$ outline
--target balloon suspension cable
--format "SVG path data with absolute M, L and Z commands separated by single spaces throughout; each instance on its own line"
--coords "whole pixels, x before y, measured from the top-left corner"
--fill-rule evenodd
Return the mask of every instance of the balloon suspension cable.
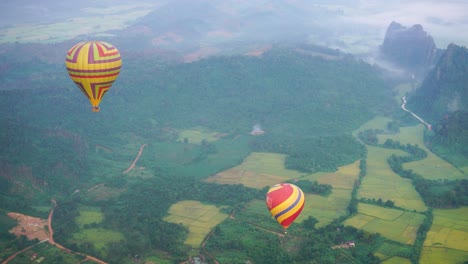
M 92 109 L 93 112 L 99 112 L 100 110 L 99 106 L 93 106 Z

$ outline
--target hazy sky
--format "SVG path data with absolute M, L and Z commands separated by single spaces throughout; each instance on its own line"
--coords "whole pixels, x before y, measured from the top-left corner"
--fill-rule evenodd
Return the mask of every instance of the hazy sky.
M 224 35 L 228 42 L 230 37 L 234 41 L 244 40 L 242 38 L 254 38 L 258 35 L 256 31 L 268 32 L 270 37 L 275 34 L 280 37 L 294 29 L 308 35 L 311 42 L 333 46 L 337 43 L 344 43 L 341 47 L 347 46 L 356 52 L 361 52 L 382 43 L 386 28 L 394 20 L 405 26 L 421 23 L 425 30 L 432 35 L 439 48 L 444 48 L 451 42 L 462 45 L 468 46 L 468 0 L 458 0 L 437 1 L 429 0 L 318 0 L 314 1 L 306 0 L 160 0 L 107 0 L 95 1 L 87 0 L 70 2 L 58 0 L 2 0 L 0 4 L 0 43 L 18 41 L 22 42 L 39 41 L 57 42 L 83 34 L 102 33 L 106 31 L 124 28 L 151 11 L 168 10 L 167 6 L 178 7 L 169 14 L 176 20 L 178 16 L 197 16 L 209 23 L 209 18 L 214 18 L 213 23 L 216 30 L 206 31 L 206 35 L 198 40 L 206 42 L 213 34 Z M 237 32 L 225 30 L 223 23 L 231 26 L 236 23 L 242 24 L 244 20 L 249 22 L 242 27 L 236 28 Z M 209 16 L 204 15 L 202 10 L 209 10 Z M 191 14 L 189 10 L 198 10 Z M 219 12 L 218 17 L 213 13 Z

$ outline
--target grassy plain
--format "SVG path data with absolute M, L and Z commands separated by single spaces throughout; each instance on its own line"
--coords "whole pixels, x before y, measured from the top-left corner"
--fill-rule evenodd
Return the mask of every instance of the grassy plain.
M 403 168 L 407 170 L 412 170 L 416 173 L 419 174 L 425 178 L 433 180 L 440 179 L 446 179 L 450 180 L 461 179 L 466 179 L 467 175 L 464 174 L 452 165 L 439 157 L 426 148 L 423 141 L 423 135 L 425 128 L 422 124 L 416 126 L 400 128 L 400 132 L 398 134 L 390 135 L 378 135 L 379 143 L 385 142 L 385 140 L 390 139 L 398 141 L 402 144 L 416 144 L 427 152 L 428 156 L 423 160 L 411 162 L 403 164 Z
M 389 208 L 381 207 L 374 205 L 359 203 L 358 208 L 358 214 L 348 219 L 343 224 L 348 225 L 373 233 L 379 233 L 383 236 L 391 240 L 406 244 L 413 244 L 415 240 L 417 231 L 418 228 L 423 221 L 425 217 L 424 215 L 418 213 Z
M 182 201 L 175 204 L 170 207 L 168 214 L 164 219 L 165 221 L 183 225 L 187 227 L 189 231 L 189 233 L 185 243 L 193 248 L 199 248 L 203 240 L 210 231 L 214 227 L 228 217 L 228 215 L 220 212 L 220 208 L 213 205 L 209 205 L 203 204 L 198 201 L 186 200 L 188 201 Z
M 363 179 L 358 191 L 358 199 L 362 198 L 375 199 L 381 199 L 385 201 L 389 200 L 394 201 L 395 205 L 409 210 L 426 211 L 427 208 L 412 184 L 411 180 L 403 178 L 392 171 L 387 161 L 388 157 L 393 154 L 404 156 L 405 152 L 399 150 L 379 148 L 380 147 L 367 146 L 368 151 L 367 164 L 367 174 Z

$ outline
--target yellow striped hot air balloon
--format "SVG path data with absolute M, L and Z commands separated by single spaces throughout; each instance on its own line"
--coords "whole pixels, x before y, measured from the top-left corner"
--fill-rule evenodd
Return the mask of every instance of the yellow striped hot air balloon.
M 305 200 L 304 195 L 301 189 L 294 184 L 286 183 L 277 184 L 270 188 L 266 196 L 266 204 L 271 214 L 284 229 L 286 234 L 286 229 L 291 225 L 301 212 L 304 206 Z
M 65 64 L 71 78 L 77 86 L 89 100 L 92 106 L 92 112 L 100 112 L 99 104 L 105 94 L 110 88 L 113 83 L 117 78 L 120 72 L 122 62 L 120 54 L 116 47 L 108 43 L 100 41 L 89 41 L 85 42 L 81 42 L 75 45 L 68 51 Z

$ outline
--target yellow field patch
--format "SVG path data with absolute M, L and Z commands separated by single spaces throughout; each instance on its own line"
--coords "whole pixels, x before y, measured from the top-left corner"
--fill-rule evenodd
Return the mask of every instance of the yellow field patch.
M 450 248 L 459 250 L 468 251 L 468 206 L 455 209 L 434 209 L 433 213 L 434 217 L 433 224 L 427 235 L 424 246 L 431 247 L 439 247 Z
M 358 205 L 358 209 L 359 213 L 366 215 L 372 216 L 377 218 L 389 221 L 393 221 L 399 217 L 403 214 L 403 211 L 396 209 L 387 208 L 383 208 L 379 206 L 368 204 L 363 203 L 359 203 Z
M 301 177 L 303 174 L 297 171 L 284 168 L 285 155 L 272 153 L 263 153 L 253 152 L 241 164 L 225 171 L 219 173 L 205 180 L 208 182 L 214 182 L 222 184 L 242 184 L 247 187 L 259 189 L 295 178 Z
M 415 210 L 420 212 L 428 210 L 419 194 L 415 190 L 410 179 L 406 179 L 401 177 L 392 171 L 387 161 L 388 157 L 393 154 L 400 155 L 406 155 L 403 151 L 370 146 L 366 146 L 368 150 L 367 167 L 367 173 L 364 177 L 358 191 L 358 198 L 381 199 L 384 201 L 390 200 L 394 202 L 396 206 L 411 210 Z
M 343 224 L 348 225 L 373 233 L 379 233 L 383 236 L 391 240 L 392 240 L 407 244 L 413 244 L 416 237 L 417 230 L 424 220 L 425 216 L 421 214 L 417 213 L 399 210 L 398 209 L 379 207 L 380 206 L 359 203 L 358 208 L 358 214 L 348 219 Z M 410 221 L 407 219 L 413 219 Z
M 467 177 L 464 174 L 452 165 L 439 157 L 426 148 L 423 141 L 423 135 L 425 128 L 422 124 L 417 126 L 400 128 L 400 133 L 393 135 L 378 135 L 379 143 L 385 142 L 385 140 L 390 139 L 398 141 L 402 144 L 416 144 L 427 152 L 428 156 L 423 160 L 411 162 L 403 164 L 403 168 L 407 170 L 411 170 L 425 178 L 434 180 L 437 179 L 450 179 L 448 180 L 463 179 Z
M 326 184 L 330 185 L 334 188 L 341 189 L 353 189 L 354 183 L 357 179 L 360 171 L 359 166 L 360 162 L 359 160 L 351 164 L 345 166 L 339 167 L 338 171 L 333 173 L 327 173 L 322 175 L 317 178 L 317 182 L 321 184 Z
M 453 264 L 464 263 L 468 258 L 468 251 L 456 250 L 448 248 L 434 247 L 430 247 L 424 246 L 422 250 L 419 264 L 438 264 L 442 263 L 447 264 Z
M 183 225 L 187 227 L 189 231 L 189 235 L 184 243 L 194 248 L 198 248 L 207 234 L 211 231 L 211 229 L 228 217 L 228 215 L 220 212 L 220 208 L 213 205 L 209 205 L 203 204 L 198 201 L 189 200 L 185 201 L 182 201 L 172 205 L 169 210 L 168 215 L 164 219 L 165 221 Z
M 347 213 L 347 207 L 351 198 L 351 190 L 333 189 L 331 194 L 326 197 L 317 195 L 309 194 L 305 194 L 305 204 L 302 212 L 296 220 L 299 223 L 305 220 L 310 216 L 315 217 L 319 222 L 316 227 L 322 227 L 330 223 L 335 219 L 344 215 Z

